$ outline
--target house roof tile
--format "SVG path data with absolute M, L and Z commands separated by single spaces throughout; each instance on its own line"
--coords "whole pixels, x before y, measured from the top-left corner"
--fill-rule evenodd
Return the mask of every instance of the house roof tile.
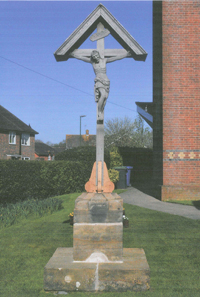
M 14 115 L 6 109 L 0 105 L 0 129 L 2 130 L 6 130 L 20 132 L 25 132 L 35 134 L 40 134 L 33 129 L 32 129 L 30 125 L 27 125 Z
M 35 142 L 35 153 L 39 156 L 48 156 L 50 154 L 52 155 L 58 153 L 58 151 L 50 146 L 49 146 L 46 144 L 42 142 Z

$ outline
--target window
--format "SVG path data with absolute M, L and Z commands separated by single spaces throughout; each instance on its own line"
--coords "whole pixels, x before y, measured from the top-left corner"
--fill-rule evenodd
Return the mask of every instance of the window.
M 22 160 L 30 160 L 30 157 L 22 157 Z
M 29 146 L 30 144 L 30 135 L 28 134 L 22 134 L 21 140 L 21 144 L 24 145 L 25 145 Z
M 9 135 L 9 144 L 16 144 L 16 132 L 10 132 Z

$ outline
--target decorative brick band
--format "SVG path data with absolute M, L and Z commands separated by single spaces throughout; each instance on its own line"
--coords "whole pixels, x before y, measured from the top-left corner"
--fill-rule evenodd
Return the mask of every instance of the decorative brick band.
M 196 161 L 200 160 L 200 150 L 167 150 L 163 151 L 163 160 L 166 161 L 193 161 L 191 160 Z

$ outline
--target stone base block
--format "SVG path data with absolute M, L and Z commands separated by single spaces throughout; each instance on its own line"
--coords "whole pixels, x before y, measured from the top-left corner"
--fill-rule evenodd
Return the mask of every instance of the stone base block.
M 84 261 L 93 253 L 98 251 L 104 253 L 110 261 L 122 260 L 123 236 L 123 226 L 122 222 L 123 210 L 123 199 L 115 193 L 83 193 L 75 200 L 73 235 L 73 259 L 77 261 Z
M 149 265 L 148 265 L 145 254 L 143 249 L 123 248 L 123 261 L 119 262 L 94 263 L 84 262 L 73 262 L 73 248 L 58 248 L 45 267 L 44 272 L 44 289 L 47 291 L 91 291 L 125 291 L 129 290 L 134 291 L 141 291 L 149 289 L 150 273 Z
M 109 223 L 122 222 L 123 208 L 123 200 L 120 196 L 115 193 L 83 193 L 75 200 L 74 217 L 74 223 Z
M 74 260 L 79 261 L 83 261 L 87 259 L 92 253 L 98 251 L 103 253 L 107 256 L 110 261 L 122 260 L 123 246 L 123 223 L 109 223 L 83 224 L 75 223 L 73 229 L 73 256 Z

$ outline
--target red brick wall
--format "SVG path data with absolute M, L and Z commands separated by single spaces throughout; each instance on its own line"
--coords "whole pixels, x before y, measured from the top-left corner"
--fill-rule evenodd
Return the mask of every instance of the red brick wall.
M 153 102 L 154 106 L 153 123 L 153 180 L 155 192 L 157 193 L 156 196 L 160 198 L 161 194 L 160 191 L 160 187 L 163 183 L 163 130 L 162 119 L 163 115 L 162 114 L 162 1 L 153 1 Z
M 8 159 L 7 155 L 13 155 L 17 154 L 18 155 L 22 155 L 22 157 L 30 157 L 30 160 L 35 160 L 35 136 L 31 136 L 30 139 L 30 146 L 21 146 L 21 154 L 20 151 L 20 135 L 16 135 L 16 144 L 9 144 L 9 133 L 7 132 L 1 132 L 0 135 L 0 159 Z
M 162 48 L 163 60 L 163 136 L 163 181 L 162 200 L 171 199 L 200 199 L 200 99 L 200 2 L 199 1 L 162 1 L 162 28 L 163 44 Z
M 7 132 L 3 133 L 0 133 L 0 159 L 8 159 L 7 155 L 11 155 L 18 154 L 18 156 L 20 152 L 18 151 L 20 150 L 19 148 L 20 136 L 18 135 L 16 135 L 16 144 L 9 144 L 9 133 L 5 133 Z

